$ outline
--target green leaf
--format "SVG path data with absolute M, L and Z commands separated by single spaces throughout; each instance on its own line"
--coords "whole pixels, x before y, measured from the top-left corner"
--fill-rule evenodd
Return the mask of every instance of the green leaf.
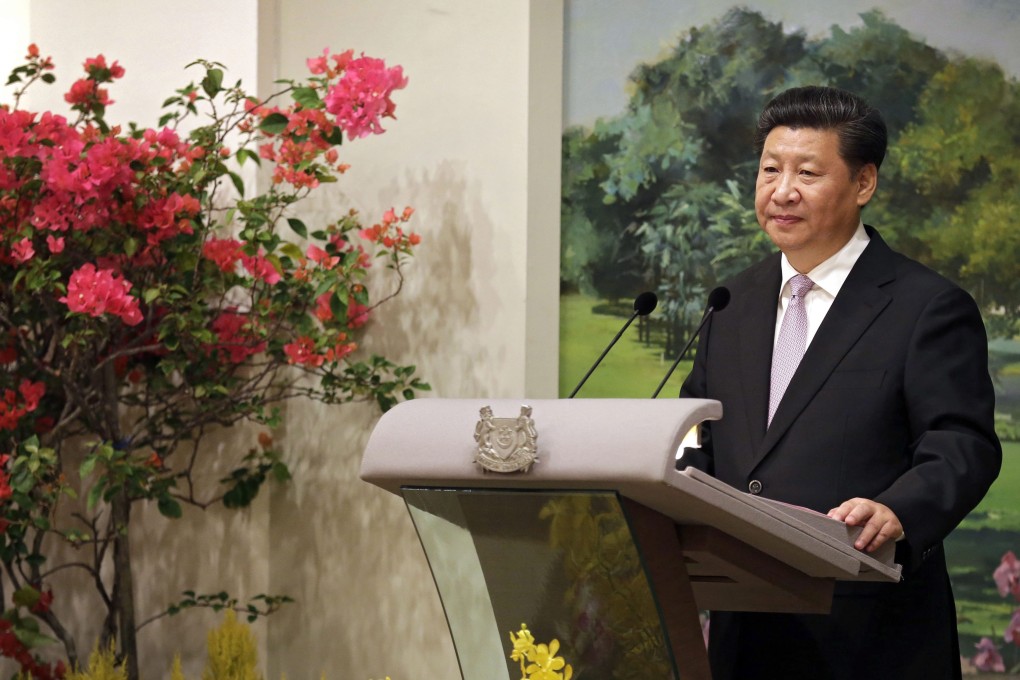
M 259 127 L 260 130 L 269 134 L 277 134 L 281 133 L 286 129 L 289 119 L 284 114 L 278 113 L 273 113 L 263 119 Z
M 56 79 L 55 75 L 51 73 L 46 73 L 41 76 L 42 81 L 48 84 L 52 84 Z
M 151 304 L 154 300 L 158 298 L 161 292 L 159 288 L 149 288 L 144 291 L 143 295 L 143 299 L 146 304 Z
M 30 649 L 49 645 L 58 641 L 50 637 L 36 631 L 28 630 L 19 627 L 14 630 L 15 635 L 22 644 Z
M 301 87 L 295 89 L 292 94 L 294 101 L 305 108 L 321 108 L 323 104 L 316 89 L 308 87 Z
M 325 141 L 332 145 L 337 146 L 341 145 L 343 141 L 343 135 L 342 130 L 339 126 L 335 126 L 329 135 L 325 137 Z
M 30 608 L 36 605 L 39 601 L 41 594 L 38 590 L 30 586 L 25 586 L 13 592 L 12 599 L 15 605 L 22 607 Z
M 209 97 L 214 97 L 222 88 L 222 81 L 225 73 L 220 69 L 208 69 L 206 75 L 201 84 L 203 89 Z
M 261 159 L 258 154 L 251 150 L 246 148 L 239 148 L 235 154 L 237 160 L 239 165 L 243 165 L 244 162 L 249 159 L 256 163 L 257 165 L 261 165 Z
M 277 482 L 285 482 L 291 480 L 291 475 L 286 464 L 280 461 L 273 463 L 272 472 Z
M 98 504 L 103 492 L 103 484 L 97 482 L 89 491 L 87 495 L 87 508 L 90 510 L 94 509 Z
M 235 188 L 240 196 L 244 196 L 245 187 L 242 179 L 237 173 L 233 172 L 227 172 Z
M 166 496 L 159 498 L 157 505 L 159 512 L 164 516 L 173 519 L 177 519 L 182 517 L 182 509 L 180 503 L 174 499 Z
M 287 221 L 291 229 L 299 236 L 303 238 L 308 238 L 308 231 L 306 226 L 300 219 L 292 218 L 288 218 Z
M 279 248 L 283 254 L 295 260 L 300 260 L 304 257 L 299 247 L 292 243 L 286 243 Z

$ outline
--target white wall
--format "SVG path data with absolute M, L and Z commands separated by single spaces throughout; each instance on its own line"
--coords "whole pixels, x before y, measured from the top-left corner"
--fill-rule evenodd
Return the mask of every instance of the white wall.
M 0 85 L 7 82 L 7 77 L 12 69 L 20 64 L 31 41 L 29 37 L 29 0 L 4 0 L 0 8 Z M 10 101 L 7 91 L 0 95 L 0 102 Z
M 352 164 L 333 201 L 323 201 L 323 210 L 350 204 L 375 217 L 391 205 L 416 207 L 415 226 L 425 236 L 402 296 L 385 311 L 371 338 L 395 359 L 416 363 L 440 397 L 491 397 L 556 396 L 558 328 L 558 224 L 562 9 L 559 2 L 440 0 L 430 3 L 381 0 L 370 3 L 281 3 L 279 47 L 282 76 L 301 75 L 305 59 L 327 46 L 336 51 L 352 48 L 403 66 L 410 84 L 395 95 L 397 120 L 389 122 L 386 135 L 345 145 L 342 153 Z M 452 644 L 428 568 L 402 500 L 356 480 L 361 451 L 374 416 L 370 409 L 310 405 L 288 411 L 287 441 L 296 443 L 300 468 L 293 483 L 274 492 L 272 503 L 272 588 L 294 594 L 301 603 L 270 620 L 269 644 L 272 654 L 268 676 L 362 678 L 459 678 Z
M 29 108 L 63 108 L 62 94 L 78 76 L 81 61 L 100 52 L 126 66 L 127 76 L 112 87 L 108 120 L 155 123 L 161 100 L 193 77 L 182 66 L 198 56 L 225 62 L 233 75 L 265 90 L 275 76 L 302 77 L 305 59 L 327 46 L 336 51 L 352 48 L 403 66 L 411 82 L 395 96 L 398 118 L 383 136 L 343 145 L 342 155 L 353 165 L 341 184 L 309 201 L 301 217 L 310 225 L 350 206 L 377 217 L 389 206 L 417 208 L 414 226 L 424 237 L 402 296 L 379 313 L 364 344 L 400 362 L 416 363 L 438 397 L 553 397 L 556 393 L 558 317 L 558 207 L 562 8 L 560 0 L 377 0 L 367 3 L 350 0 L 181 0 L 173 4 L 111 0 L 18 0 L 0 5 L 0 44 L 22 41 L 13 52 L 0 50 L 0 67 L 6 73 L 32 40 L 57 60 L 59 82 L 28 102 Z M 293 483 L 267 493 L 246 513 L 194 513 L 171 527 L 155 522 L 133 546 L 143 569 L 136 581 L 140 600 L 149 608 L 190 586 L 212 591 L 222 587 L 244 598 L 262 592 L 290 594 L 299 601 L 257 626 L 269 678 L 326 676 L 330 680 L 391 677 L 395 680 L 459 677 L 452 645 L 425 560 L 401 501 L 356 479 L 362 447 L 377 416 L 373 408 L 359 405 L 334 407 L 305 403 L 290 406 L 279 438 L 292 454 Z M 163 677 L 173 648 L 183 652 L 186 676 L 199 677 L 205 632 L 216 620 L 207 614 L 183 614 L 145 628 L 141 633 L 143 675 Z M 250 431 L 217 444 L 247 447 Z

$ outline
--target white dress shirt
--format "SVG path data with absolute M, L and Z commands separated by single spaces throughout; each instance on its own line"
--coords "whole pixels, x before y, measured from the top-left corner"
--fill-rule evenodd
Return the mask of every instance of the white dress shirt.
M 807 342 L 808 346 L 857 260 L 863 252 L 870 240 L 861 222 L 856 231 L 847 243 L 839 251 L 805 274 L 813 281 L 814 286 L 804 297 L 805 309 L 808 323 Z M 781 258 L 782 279 L 783 283 L 779 296 L 775 329 L 774 344 L 778 339 L 782 320 L 792 295 L 790 279 L 799 274 L 793 267 L 784 253 Z

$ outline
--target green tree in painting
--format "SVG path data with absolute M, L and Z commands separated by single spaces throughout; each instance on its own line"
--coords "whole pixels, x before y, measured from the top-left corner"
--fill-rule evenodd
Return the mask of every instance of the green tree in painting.
M 1020 93 L 1016 82 L 1007 80 L 998 66 L 972 59 L 959 59 L 947 64 L 930 80 L 917 105 L 918 116 L 904 130 L 890 156 L 903 182 L 912 187 L 927 209 L 917 227 L 922 246 L 916 255 L 965 286 L 990 314 L 993 329 L 999 335 L 1015 335 L 1020 311 L 1020 138 L 1015 122 L 1020 114 Z
M 772 249 L 753 216 L 752 193 L 756 168 L 752 145 L 755 116 L 767 99 L 784 88 L 807 84 L 826 84 L 858 91 L 882 110 L 891 130 L 890 156 L 882 170 L 882 189 L 864 215 L 891 243 L 966 286 L 987 311 L 993 333 L 1009 337 L 1017 331 L 1020 306 L 1020 133 L 1012 122 L 1020 118 L 1019 86 L 994 65 L 967 57 L 948 57 L 875 11 L 862 14 L 862 25 L 849 30 L 834 26 L 828 36 L 812 39 L 748 10 L 732 9 L 712 25 L 691 29 L 661 61 L 638 66 L 631 76 L 632 97 L 621 115 L 597 122 L 591 130 L 572 128 L 564 134 L 563 218 L 564 225 L 562 278 L 566 287 L 613 298 L 635 292 L 639 281 L 658 290 L 671 328 L 664 351 L 669 355 L 693 328 L 708 290 Z

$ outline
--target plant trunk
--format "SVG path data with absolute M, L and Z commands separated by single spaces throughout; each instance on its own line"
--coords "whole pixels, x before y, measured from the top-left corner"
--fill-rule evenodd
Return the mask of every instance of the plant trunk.
M 139 680 L 139 673 L 136 634 L 131 557 L 130 553 L 129 526 L 130 504 L 126 491 L 122 490 L 113 498 L 111 506 L 117 534 L 114 544 L 114 606 L 116 613 L 121 652 L 126 667 L 128 680 Z

